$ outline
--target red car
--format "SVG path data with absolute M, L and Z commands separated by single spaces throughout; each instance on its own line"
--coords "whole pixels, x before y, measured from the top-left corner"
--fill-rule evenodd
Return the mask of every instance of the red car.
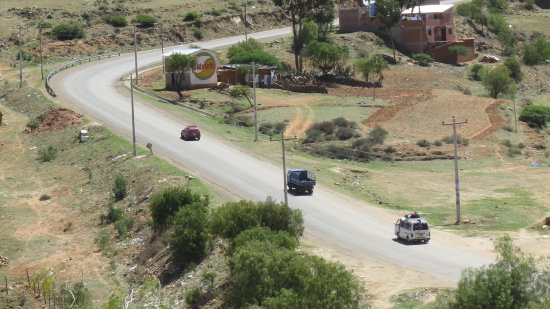
M 181 133 L 181 138 L 184 140 L 193 140 L 195 139 L 200 141 L 201 135 L 199 128 L 196 126 L 188 126 L 182 130 Z

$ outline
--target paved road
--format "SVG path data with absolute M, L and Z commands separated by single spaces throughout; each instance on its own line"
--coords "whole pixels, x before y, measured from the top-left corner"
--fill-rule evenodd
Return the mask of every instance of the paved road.
M 427 245 L 408 246 L 393 240 L 393 223 L 369 205 L 349 198 L 320 185 L 312 196 L 289 196 L 289 206 L 303 210 L 307 232 L 356 258 L 368 257 L 418 270 L 447 281 L 457 281 L 463 268 L 489 263 L 488 259 L 437 243 L 437 231 L 432 231 L 433 240 Z M 140 146 L 152 141 L 155 153 L 166 158 L 234 197 L 253 200 L 263 200 L 270 195 L 279 201 L 283 199 L 281 167 L 260 160 L 236 149 L 204 131 L 200 142 L 182 142 L 178 134 L 185 122 L 149 107 L 136 96 L 135 112 L 137 141 Z M 131 138 L 131 111 L 127 90 L 115 86 L 122 76 L 131 73 L 134 67 L 133 53 L 76 67 L 58 74 L 52 79 L 52 85 L 62 102 L 126 137 Z M 159 49 L 139 53 L 139 66 L 143 67 L 157 63 L 161 60 Z M 213 48 L 243 41 L 243 36 L 198 43 L 204 48 Z M 290 28 L 248 35 L 257 39 L 290 34 Z

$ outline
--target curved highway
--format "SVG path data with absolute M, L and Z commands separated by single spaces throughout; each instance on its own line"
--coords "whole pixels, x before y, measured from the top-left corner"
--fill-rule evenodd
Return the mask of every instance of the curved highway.
M 393 240 L 393 223 L 373 206 L 357 201 L 319 185 L 312 196 L 289 196 L 289 206 L 303 210 L 306 232 L 355 258 L 371 258 L 385 262 L 393 263 L 431 275 L 446 281 L 455 282 L 459 279 L 461 271 L 467 267 L 475 267 L 492 262 L 488 258 L 471 254 L 437 242 L 437 231 L 432 231 L 432 241 L 426 245 L 408 246 Z M 182 142 L 178 135 L 185 122 L 151 108 L 138 95 L 135 99 L 135 115 L 137 144 L 142 145 L 152 141 L 155 153 L 162 156 L 236 198 L 263 201 L 268 195 L 282 201 L 282 169 L 238 150 L 204 131 L 200 142 Z M 103 60 L 72 68 L 54 76 L 51 83 L 62 103 L 69 106 L 122 135 L 131 139 L 131 112 L 127 90 L 116 86 L 122 77 L 134 71 L 134 54 L 127 54 L 117 57 Z M 138 63 L 141 68 L 160 63 L 161 59 L 160 49 L 138 53 Z M 202 47 L 209 49 L 233 44 L 243 40 L 243 36 L 197 43 Z M 258 39 L 291 34 L 289 28 L 252 34 L 248 36 Z

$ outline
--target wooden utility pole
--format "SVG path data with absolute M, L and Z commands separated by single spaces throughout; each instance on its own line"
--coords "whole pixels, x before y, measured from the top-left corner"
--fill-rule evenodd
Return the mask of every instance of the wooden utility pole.
M 456 224 L 460 224 L 461 220 L 460 207 L 460 202 L 459 183 L 458 166 L 457 143 L 456 125 L 469 123 L 468 122 L 467 118 L 465 121 L 460 122 L 456 122 L 455 116 L 453 116 L 452 119 L 452 123 L 448 123 L 442 122 L 442 125 L 452 125 L 453 127 L 454 150 L 454 154 L 455 176 L 455 180 L 456 202 Z
M 138 84 L 138 78 L 139 80 L 138 71 L 137 54 L 137 41 L 136 30 L 136 26 L 134 23 L 133 27 L 134 41 L 134 45 L 135 63 L 135 68 L 136 80 L 136 84 Z
M 135 130 L 134 111 L 134 102 L 133 89 L 134 85 L 133 84 L 133 78 L 131 74 L 130 78 L 131 86 L 131 108 L 132 122 L 132 126 L 133 146 L 133 152 L 134 158 L 136 155 L 136 143 Z
M 287 186 L 286 169 L 286 165 L 285 148 L 284 130 L 282 130 L 281 133 L 282 148 L 283 164 L 283 168 L 284 188 L 284 202 L 287 207 L 288 205 Z
M 163 56 L 164 52 L 164 41 L 163 28 L 163 24 L 159 22 L 161 34 L 161 53 Z M 163 57 L 163 62 L 162 60 L 163 66 L 163 75 L 165 72 L 165 68 L 164 55 Z
M 247 40 L 247 10 L 246 12 L 247 4 L 247 0 L 245 0 L 244 3 L 244 27 L 245 39 L 245 43 Z
M 23 59 L 22 50 L 22 27 L 23 26 L 19 25 L 19 63 L 20 75 L 20 79 L 19 88 L 22 88 L 23 81 L 22 64 L 22 57 Z
M 42 23 L 40 23 L 39 26 L 39 33 L 40 51 L 40 58 L 41 76 L 42 80 L 44 80 L 43 60 L 43 55 L 42 38 Z
M 258 141 L 258 129 L 257 110 L 256 91 L 256 78 L 255 67 L 255 63 L 253 60 L 252 65 L 253 90 L 254 102 L 254 121 L 255 133 L 255 137 L 254 141 Z

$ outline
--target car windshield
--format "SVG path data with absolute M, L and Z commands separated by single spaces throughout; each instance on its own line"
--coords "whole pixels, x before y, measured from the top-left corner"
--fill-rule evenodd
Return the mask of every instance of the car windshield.
M 199 130 L 197 129 L 189 129 L 188 131 L 191 133 L 199 133 Z

